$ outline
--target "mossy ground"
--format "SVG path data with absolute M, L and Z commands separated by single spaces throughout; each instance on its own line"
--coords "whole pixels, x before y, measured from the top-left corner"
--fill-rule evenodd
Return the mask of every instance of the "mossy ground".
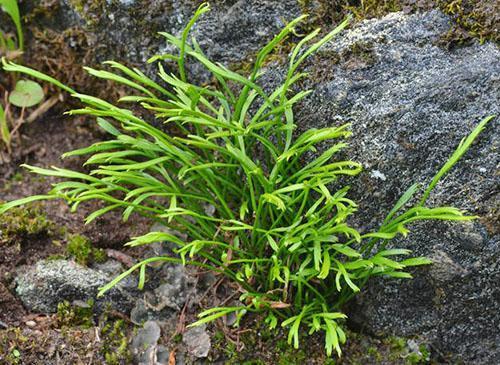
M 57 314 L 50 316 L 36 316 L 30 320 L 32 326 L 13 327 L 0 331 L 0 363 L 8 365 L 28 364 L 32 365 L 45 364 L 90 364 L 125 365 L 133 363 L 130 351 L 128 349 L 128 342 L 133 329 L 129 323 L 120 318 L 113 317 L 107 312 L 98 317 L 94 315 L 92 306 L 76 307 L 64 302 L 59 305 Z
M 92 263 L 101 263 L 106 261 L 107 257 L 105 251 L 99 248 L 95 248 L 87 237 L 77 234 L 73 235 L 69 235 L 67 239 L 67 243 L 66 248 L 67 253 L 75 259 L 75 261 L 82 265 L 88 265 Z
M 39 205 L 32 205 L 27 207 L 15 208 L 2 215 L 2 219 L 0 221 L 0 244 L 9 242 L 25 238 L 28 236 L 44 235 L 42 234 L 50 235 L 55 233 L 56 227 L 47 217 Z
M 429 346 L 419 339 L 411 339 L 395 337 L 376 338 L 349 330 L 346 343 L 343 348 L 343 354 L 342 358 L 332 357 L 327 357 L 323 348 L 324 340 L 319 336 L 304 336 L 301 340 L 300 348 L 296 350 L 287 343 L 287 333 L 281 329 L 269 330 L 263 323 L 263 319 L 258 318 L 248 319 L 243 323 L 244 330 L 237 336 L 238 331 L 225 328 L 214 329 L 212 337 L 213 349 L 209 356 L 210 361 L 215 362 L 217 361 L 227 365 L 243 364 L 248 365 L 274 364 L 279 365 L 325 364 L 330 365 L 340 364 L 351 365 L 408 365 L 439 364 L 438 360 L 433 360 Z

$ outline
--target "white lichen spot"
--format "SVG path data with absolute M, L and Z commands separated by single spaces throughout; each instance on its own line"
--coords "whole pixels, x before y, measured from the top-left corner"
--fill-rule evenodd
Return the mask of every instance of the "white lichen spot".
M 379 179 L 383 181 L 386 181 L 387 177 L 383 173 L 378 170 L 372 170 L 370 174 L 371 177 L 374 178 Z

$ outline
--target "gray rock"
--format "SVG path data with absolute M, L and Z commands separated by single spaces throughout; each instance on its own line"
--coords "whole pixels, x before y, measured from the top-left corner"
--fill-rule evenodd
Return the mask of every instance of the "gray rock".
M 448 18 L 436 11 L 408 16 L 397 12 L 380 19 L 368 20 L 329 43 L 307 65 L 311 78 L 307 85 L 315 91 L 295 109 L 299 130 L 352 123 L 353 136 L 347 156 L 364 164 L 365 171 L 355 179 L 343 181 L 352 186 L 351 195 L 359 204 L 359 213 L 351 223 L 363 231 L 376 227 L 405 190 L 414 182 L 428 183 L 459 143 L 484 116 L 500 113 L 500 51 L 495 44 L 474 45 L 449 51 L 436 45 L 440 35 L 448 26 Z M 497 119 L 489 124 L 478 140 L 444 180 L 439 183 L 428 202 L 429 206 L 454 205 L 482 218 L 469 224 L 433 222 L 415 225 L 409 238 L 395 244 L 413 250 L 416 255 L 424 255 L 436 258 L 435 266 L 416 270 L 412 281 L 373 280 L 351 311 L 351 320 L 369 332 L 407 336 L 424 335 L 438 352 L 467 363 L 482 364 L 500 363 L 500 239 L 498 227 L 499 183 L 498 167 L 500 160 L 498 154 L 500 139 Z M 266 85 L 276 85 L 283 73 L 270 69 L 264 77 Z
M 165 346 L 159 345 L 157 349 L 157 361 L 158 363 L 168 365 L 169 363 L 170 353 L 166 347 Z
M 161 330 L 158 324 L 154 321 L 147 321 L 143 326 L 137 333 L 132 340 L 130 347 L 132 352 L 136 358 L 140 363 L 149 364 L 155 364 L 157 355 L 157 343 L 160 338 L 161 334 Z
M 123 265 L 117 260 L 110 259 L 103 263 L 96 263 L 92 264 L 91 268 L 101 273 L 107 277 L 113 278 L 121 274 L 125 269 Z M 122 280 L 120 283 L 121 287 L 126 288 L 133 290 L 138 287 L 138 283 L 137 279 L 134 275 L 130 275 Z
M 189 353 L 193 356 L 197 358 L 203 358 L 207 357 L 209 352 L 211 348 L 211 342 L 210 337 L 206 331 L 206 325 L 202 325 L 190 328 L 183 334 L 183 341 L 187 348 Z
M 130 310 L 133 304 L 132 292 L 124 289 L 120 284 L 101 297 L 96 299 L 98 289 L 109 282 L 113 278 L 98 271 L 79 265 L 72 261 L 60 260 L 51 260 L 49 261 L 40 261 L 35 265 L 22 268 L 16 278 L 16 292 L 26 308 L 33 312 L 50 313 L 56 312 L 58 303 L 66 300 L 70 302 L 85 302 L 90 299 L 94 299 L 98 311 L 103 310 L 108 303 L 116 310 L 126 313 Z
M 157 306 L 164 308 L 165 306 L 175 310 L 180 311 L 184 305 L 188 296 L 195 293 L 194 282 L 194 278 L 188 275 L 185 266 L 178 264 L 171 264 L 163 266 L 162 273 L 163 283 L 154 291 L 158 301 Z
M 137 299 L 134 306 L 131 311 L 130 316 L 131 321 L 137 325 L 141 325 L 145 322 L 149 320 L 159 321 L 161 322 L 171 320 L 176 312 L 170 308 L 165 306 L 166 307 L 155 306 L 156 298 L 154 293 L 148 292 L 144 293 L 144 298 Z M 153 301 L 153 304 L 149 303 Z
M 59 0 L 60 5 L 49 21 L 45 20 L 45 26 L 51 26 L 57 29 L 63 29 L 75 26 L 82 27 L 99 50 L 97 55 L 102 61 L 109 58 L 131 62 L 143 62 L 156 53 L 165 49 L 165 39 L 156 33 L 164 31 L 178 36 L 200 3 L 196 1 L 160 0 L 149 1 L 146 7 L 142 1 L 129 0 L 101 2 L 89 5 L 67 0 Z M 218 61 L 228 63 L 244 61 L 275 35 L 287 22 L 301 14 L 300 7 L 296 0 L 273 1 L 269 0 L 229 0 L 211 2 L 211 11 L 203 16 L 193 29 L 193 33 L 209 56 Z M 32 8 L 38 3 L 30 0 L 28 7 Z
M 181 311 L 185 304 L 188 297 L 196 295 L 195 278 L 189 275 L 185 267 L 179 264 L 165 264 L 158 268 L 157 272 L 153 273 L 155 283 L 158 283 L 154 289 L 144 292 L 143 297 L 137 300 L 134 307 L 131 312 L 131 321 L 137 324 L 140 324 L 147 320 L 165 321 L 171 319 L 172 315 Z

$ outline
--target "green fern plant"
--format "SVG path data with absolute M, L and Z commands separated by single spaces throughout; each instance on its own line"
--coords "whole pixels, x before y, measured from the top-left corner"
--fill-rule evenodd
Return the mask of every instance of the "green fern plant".
M 412 278 L 406 269 L 413 266 L 430 264 L 430 260 L 422 257 L 405 258 L 411 251 L 388 246 L 397 235 L 408 235 L 408 225 L 420 220 L 473 220 L 454 207 L 426 207 L 426 201 L 433 187 L 467 149 L 491 118 L 486 118 L 460 146 L 424 192 L 419 202 L 406 209 L 408 204 L 421 189 L 419 185 L 413 185 L 406 191 L 375 232 L 362 233 L 347 224 L 347 219 L 358 210 L 356 203 L 347 197 L 349 186 L 339 187 L 339 176 L 355 176 L 361 172 L 361 164 L 335 158 L 347 145 L 345 139 L 350 136 L 349 125 L 315 129 L 296 135 L 293 106 L 307 95 L 310 91 L 291 92 L 292 86 L 305 77 L 299 70 L 304 60 L 346 27 L 348 18 L 324 37 L 315 40 L 320 31 L 316 30 L 299 41 L 290 54 L 287 72 L 283 83 L 268 93 L 259 83 L 265 60 L 277 45 L 289 35 L 305 17 L 294 19 L 258 53 L 251 75 L 245 77 L 209 60 L 193 37 L 188 44 L 189 31 L 200 16 L 210 9 L 206 3 L 200 7 L 179 38 L 167 33 L 161 33 L 180 53 L 154 56 L 149 62 L 157 64 L 160 84 L 137 69 L 131 69 L 116 62 L 106 62 L 115 72 L 86 68 L 90 74 L 128 86 L 135 93 L 121 98 L 116 105 L 92 96 L 80 94 L 49 76 L 4 60 L 4 70 L 24 73 L 59 86 L 80 100 L 86 106 L 68 113 L 96 117 L 98 125 L 109 134 L 109 139 L 69 153 L 63 157 L 90 155 L 85 164 L 92 169 L 86 173 L 54 167 L 49 169 L 26 165 L 32 173 L 62 178 L 47 195 L 33 196 L 7 203 L 0 207 L 0 213 L 17 206 L 38 200 L 63 199 L 75 210 L 82 202 L 100 200 L 105 205 L 85 218 L 87 223 L 112 210 L 121 210 L 125 221 L 137 212 L 171 228 L 171 233 L 153 232 L 134 238 L 127 246 L 138 246 L 160 241 L 169 241 L 177 246 L 176 255 L 148 258 L 130 268 L 101 289 L 100 296 L 127 276 L 138 270 L 140 289 L 145 285 L 147 265 L 153 262 L 171 262 L 207 268 L 224 275 L 239 287 L 241 306 L 209 308 L 200 314 L 196 325 L 212 321 L 234 312 L 239 320 L 247 312 L 264 312 L 269 327 L 288 327 L 288 341 L 297 349 L 301 331 L 325 333 L 325 352 L 341 354 L 341 346 L 346 340 L 343 307 L 371 277 Z M 201 63 L 214 76 L 215 86 L 201 86 L 188 81 L 187 60 Z M 319 143 L 328 143 L 330 147 L 307 163 L 303 162 L 305 153 L 315 151 Z M 151 113 L 168 125 L 166 130 L 155 127 L 143 117 Z M 170 74 L 162 65 L 172 61 L 178 72 Z M 138 113 L 124 107 L 129 103 L 143 111 Z M 184 233 L 187 239 L 181 239 L 175 232 Z

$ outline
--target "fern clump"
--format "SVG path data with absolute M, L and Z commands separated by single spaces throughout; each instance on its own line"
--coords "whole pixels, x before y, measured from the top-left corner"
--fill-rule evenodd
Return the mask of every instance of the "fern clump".
M 490 118 L 485 119 L 459 147 L 447 164 L 443 167 L 415 205 L 407 208 L 408 204 L 421 189 L 418 185 L 411 186 L 388 214 L 377 231 L 360 233 L 346 222 L 357 211 L 357 204 L 348 197 L 349 186 L 339 186 L 339 176 L 357 176 L 363 167 L 357 162 L 337 159 L 338 153 L 347 146 L 346 139 L 351 134 L 348 125 L 309 130 L 296 136 L 293 106 L 307 95 L 310 91 L 291 92 L 292 86 L 307 75 L 298 71 L 304 60 L 347 26 L 348 20 L 317 41 L 319 29 L 307 35 L 292 49 L 284 82 L 269 93 L 258 83 L 265 60 L 275 47 L 291 33 L 304 17 L 292 21 L 259 52 L 250 76 L 245 77 L 209 60 L 193 38 L 188 42 L 189 31 L 199 17 L 209 9 L 202 4 L 179 38 L 162 32 L 169 43 L 179 49 L 179 53 L 155 56 L 149 62 L 157 63 L 160 82 L 156 82 L 137 69 L 131 69 L 116 62 L 105 62 L 117 73 L 86 68 L 92 75 L 124 84 L 136 93 L 121 98 L 116 105 L 89 95 L 83 95 L 41 73 L 4 61 L 5 70 L 26 73 L 64 88 L 85 105 L 82 109 L 72 110 L 69 114 L 95 116 L 99 126 L 109 134 L 110 139 L 70 153 L 63 156 L 90 155 L 85 164 L 91 167 L 89 174 L 55 167 L 50 169 L 27 166 L 34 173 L 62 178 L 47 195 L 35 196 L 4 204 L 0 211 L 35 200 L 63 199 L 74 209 L 87 200 L 98 200 L 106 205 L 87 216 L 87 223 L 112 210 L 122 210 L 125 221 L 135 212 L 159 221 L 181 235 L 162 232 L 152 232 L 132 240 L 128 245 L 137 246 L 159 241 L 168 241 L 177 245 L 176 256 L 147 258 L 120 275 L 101 290 L 101 295 L 134 271 L 139 271 L 139 287 L 144 286 L 147 264 L 154 262 L 178 262 L 210 269 L 226 276 L 240 291 L 241 306 L 211 308 L 199 314 L 199 319 L 194 325 L 208 322 L 233 312 L 240 318 L 247 312 L 264 312 L 269 327 L 283 326 L 289 329 L 288 341 L 298 348 L 300 331 L 325 333 L 325 352 L 341 354 L 341 344 L 345 342 L 343 305 L 359 291 L 371 276 L 412 278 L 405 268 L 431 263 L 428 259 L 420 257 L 407 258 L 409 250 L 390 247 L 388 243 L 398 235 L 407 236 L 409 223 L 420 220 L 469 220 L 473 218 L 452 207 L 426 207 L 425 203 L 433 187 L 467 149 Z M 200 86 L 189 81 L 185 64 L 188 59 L 200 63 L 214 76 L 214 86 Z M 309 162 L 304 163 L 304 154 L 315 150 L 320 143 L 330 146 Z M 146 118 L 152 114 L 167 125 L 166 130 L 154 127 Z M 178 72 L 166 72 L 165 62 L 173 63 Z M 131 110 L 124 106 L 133 103 Z

